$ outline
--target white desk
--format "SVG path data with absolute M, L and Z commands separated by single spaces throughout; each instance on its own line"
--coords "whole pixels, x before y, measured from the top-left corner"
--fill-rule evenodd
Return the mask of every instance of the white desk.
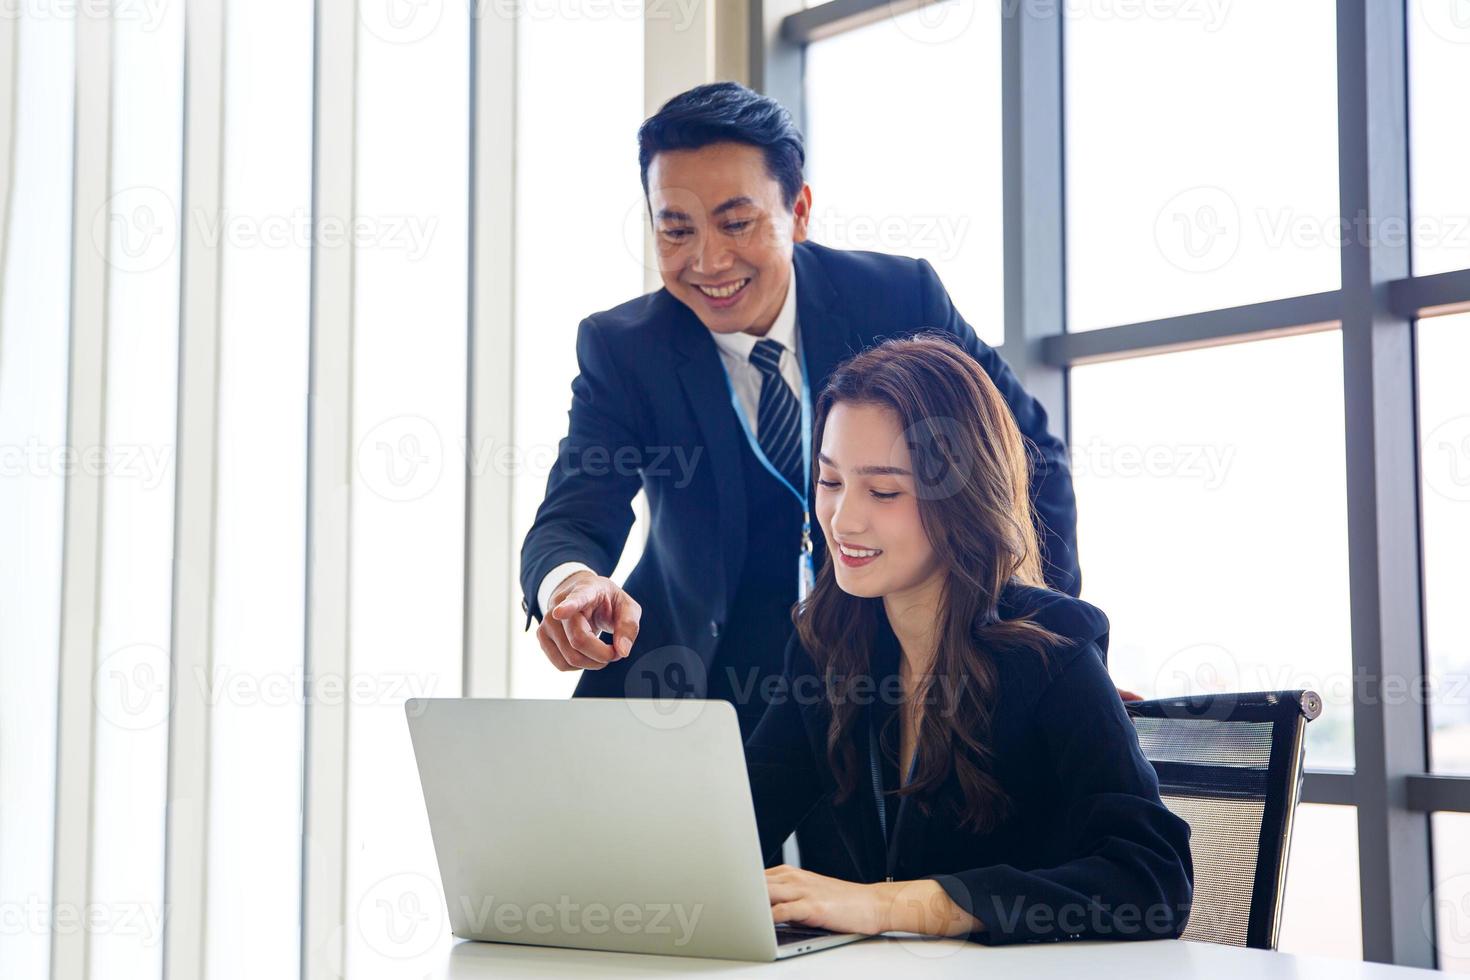
M 468 942 L 457 942 L 433 977 L 448 980 L 491 978 L 558 978 L 709 977 L 724 980 L 810 976 L 838 976 L 845 980 L 926 980 L 951 977 L 1022 978 L 1029 980 L 1069 980 L 1091 976 L 1168 980 L 1201 977 L 1258 980 L 1408 980 L 1446 976 L 1435 971 L 1286 954 L 1182 941 L 1116 942 L 1080 942 L 989 947 L 953 940 L 928 940 L 882 937 L 767 964 Z

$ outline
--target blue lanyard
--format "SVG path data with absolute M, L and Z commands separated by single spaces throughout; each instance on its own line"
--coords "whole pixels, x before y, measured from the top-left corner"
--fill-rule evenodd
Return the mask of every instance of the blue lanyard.
M 872 781 L 884 851 L 885 881 L 893 882 L 897 861 L 897 824 L 901 822 L 909 797 L 901 796 L 895 824 L 894 839 L 891 847 L 889 841 L 887 814 L 887 801 L 882 782 L 879 744 L 876 729 L 876 719 L 870 709 L 868 719 L 868 730 Z M 916 745 L 914 757 L 910 761 L 909 773 L 905 782 L 911 781 L 916 766 L 918 754 Z
M 814 579 L 814 565 L 808 492 L 811 486 L 813 409 L 803 347 L 799 333 L 796 353 L 801 379 L 801 432 L 804 487 L 799 490 L 772 464 L 760 445 L 733 385 L 728 368 L 724 371 L 732 407 L 753 453 L 770 474 L 795 496 L 803 511 L 802 539 L 798 562 L 798 598 L 803 601 L 811 590 Z M 720 364 L 725 368 L 723 356 Z

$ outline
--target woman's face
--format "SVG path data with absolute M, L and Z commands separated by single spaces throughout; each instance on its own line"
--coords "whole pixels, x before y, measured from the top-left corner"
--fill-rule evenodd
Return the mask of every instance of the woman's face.
M 837 585 L 846 593 L 861 597 L 880 597 L 914 589 L 929 581 L 937 571 L 938 561 L 921 522 L 909 451 L 897 413 L 883 405 L 838 402 L 829 412 L 824 426 L 815 487 L 815 511 L 833 563 Z

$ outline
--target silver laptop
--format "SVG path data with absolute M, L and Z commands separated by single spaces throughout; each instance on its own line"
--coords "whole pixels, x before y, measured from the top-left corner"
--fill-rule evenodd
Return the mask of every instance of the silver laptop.
M 601 950 L 767 961 L 844 944 L 866 937 L 773 923 L 736 713 L 726 701 L 450 699 L 415 699 L 405 705 L 453 934 L 466 939 Z

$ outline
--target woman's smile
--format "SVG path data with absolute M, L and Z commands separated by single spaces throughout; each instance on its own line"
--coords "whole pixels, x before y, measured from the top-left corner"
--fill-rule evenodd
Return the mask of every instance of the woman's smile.
M 838 554 L 841 561 L 846 567 L 853 568 L 863 567 L 875 561 L 882 553 L 882 549 L 862 548 L 838 542 Z

